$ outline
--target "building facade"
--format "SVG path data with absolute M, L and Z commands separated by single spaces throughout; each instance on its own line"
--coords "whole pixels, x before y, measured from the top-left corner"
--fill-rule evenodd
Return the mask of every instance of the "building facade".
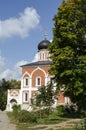
M 49 59 L 50 55 L 50 54 L 47 48 L 50 43 L 47 39 L 43 40 L 38 44 L 38 61 L 36 62 L 31 63 L 24 65 L 20 66 L 22 67 L 22 75 L 21 84 L 21 88 L 20 90 L 16 89 L 8 90 L 7 105 L 7 111 L 11 111 L 12 109 L 13 104 L 16 104 L 21 105 L 21 109 L 30 110 L 31 110 L 31 99 L 37 91 L 39 87 L 44 86 L 46 86 L 50 81 L 52 77 L 53 76 L 49 74 L 50 65 L 52 61 Z M 69 98 L 68 97 L 64 97 L 63 94 L 64 91 L 62 89 L 57 96 L 58 97 L 55 102 L 54 106 L 65 104 L 69 102 Z

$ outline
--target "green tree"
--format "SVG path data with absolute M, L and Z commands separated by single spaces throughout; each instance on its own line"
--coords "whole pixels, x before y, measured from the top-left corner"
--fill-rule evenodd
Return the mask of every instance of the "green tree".
M 81 110 L 86 109 L 86 0 L 64 0 L 59 8 L 57 13 L 54 17 L 53 39 L 52 43 L 51 43 L 49 48 L 51 55 L 52 63 L 50 73 L 54 75 L 55 75 L 55 80 L 58 85 L 57 86 L 58 91 L 62 85 L 65 84 L 64 95 L 69 96 L 72 102 L 76 103 L 77 104 L 79 109 Z
M 46 108 L 48 116 L 49 115 L 51 108 L 55 101 L 56 92 L 54 88 L 51 83 L 45 86 L 41 86 L 38 90 L 34 98 L 33 99 L 33 104 L 34 104 L 40 108 L 41 111 L 41 108 L 45 109 Z
M 7 81 L 4 79 L 3 78 L 0 82 L 0 108 L 2 111 L 5 110 L 7 102 L 7 89 L 9 89 L 9 81 Z
M 10 85 L 10 89 L 20 89 L 21 83 L 21 81 L 18 81 L 14 79 L 13 79 L 9 81 Z
M 7 99 L 7 90 L 10 89 L 16 89 L 20 88 L 20 81 L 12 80 L 8 81 L 10 80 L 5 80 L 4 77 L 1 81 L 0 79 L 0 108 L 1 110 L 5 110 L 6 109 Z

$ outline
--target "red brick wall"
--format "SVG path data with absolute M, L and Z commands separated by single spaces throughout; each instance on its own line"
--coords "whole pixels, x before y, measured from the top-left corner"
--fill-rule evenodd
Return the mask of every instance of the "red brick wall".
M 38 67 L 22 67 L 22 75 L 26 72 L 28 72 L 29 74 L 33 73 L 31 72 L 37 68 Z M 48 72 L 48 71 L 50 68 L 50 66 L 42 66 L 39 68 L 43 69 L 47 74 Z
M 39 70 L 37 70 L 33 73 L 32 80 L 32 86 L 36 86 L 36 79 L 39 75 L 41 79 L 41 86 L 45 84 L 45 76 L 43 72 L 44 71 L 42 71 L 38 69 Z
M 32 72 L 34 71 L 34 72 L 32 76 L 32 86 L 34 86 L 35 88 L 36 84 L 36 77 L 40 76 L 41 78 L 41 85 L 45 85 L 45 75 L 43 71 L 39 69 L 36 68 L 38 67 L 23 67 L 22 70 L 22 75 L 26 72 L 27 72 L 31 75 Z M 64 103 L 65 101 L 65 99 L 63 95 L 63 92 L 59 92 L 58 97 L 58 103 L 61 104 L 59 103 Z M 39 68 L 43 69 L 49 76 L 48 70 L 50 69 L 50 66 L 42 66 Z M 32 96 L 35 92 L 36 91 L 32 91 Z M 33 70 L 38 69 L 35 71 Z M 26 73 L 25 78 L 27 75 Z

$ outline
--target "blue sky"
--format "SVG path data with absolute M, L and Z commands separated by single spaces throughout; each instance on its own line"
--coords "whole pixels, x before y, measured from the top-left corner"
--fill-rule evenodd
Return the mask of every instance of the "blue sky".
M 7 79 L 19 79 L 21 76 L 21 70 L 20 66 L 21 64 L 25 64 L 34 61 L 32 60 L 36 60 L 37 46 L 40 41 L 44 39 L 44 28 L 46 28 L 47 35 L 47 39 L 50 40 L 51 40 L 53 36 L 52 33 L 52 29 L 54 25 L 53 18 L 54 16 L 57 12 L 57 10 L 62 1 L 63 0 L 0 0 L 0 79 L 4 78 Z

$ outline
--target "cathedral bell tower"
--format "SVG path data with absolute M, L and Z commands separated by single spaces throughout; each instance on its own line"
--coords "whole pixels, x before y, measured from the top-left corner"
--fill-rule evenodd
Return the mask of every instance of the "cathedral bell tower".
M 42 40 L 38 45 L 38 61 L 45 61 L 49 60 L 49 58 L 50 54 L 49 56 L 48 45 L 50 44 L 50 40 L 49 42 L 46 38 L 45 40 Z

